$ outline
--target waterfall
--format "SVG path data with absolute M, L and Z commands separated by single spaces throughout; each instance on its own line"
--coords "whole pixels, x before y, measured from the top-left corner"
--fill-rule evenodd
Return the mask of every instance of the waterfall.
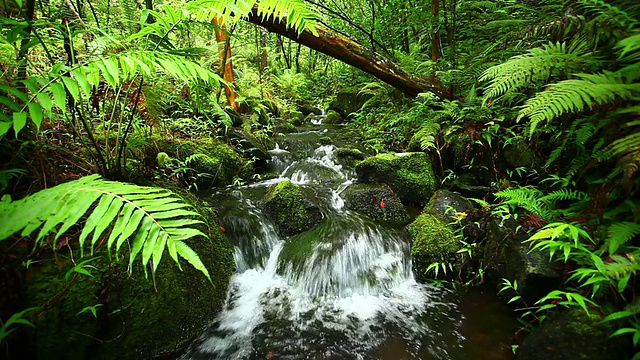
M 182 359 L 419 359 L 458 359 L 465 339 L 461 332 L 463 318 L 450 291 L 416 283 L 411 268 L 409 243 L 404 229 L 394 229 L 374 222 L 362 214 L 345 208 L 344 192 L 355 180 L 355 170 L 336 158 L 334 145 L 311 146 L 301 145 L 302 140 L 313 145 L 325 133 L 320 124 L 319 129 L 290 135 L 272 150 L 272 168 L 279 173 L 278 177 L 245 186 L 226 189 L 212 196 L 210 201 L 221 208 L 219 218 L 236 250 L 237 273 L 232 277 L 226 305 L 207 332 L 192 344 Z M 305 233 L 289 238 L 279 237 L 273 224 L 262 212 L 260 204 L 268 186 L 288 179 L 317 196 L 325 216 L 320 224 Z M 288 258 L 287 254 L 305 247 L 309 253 L 301 260 Z

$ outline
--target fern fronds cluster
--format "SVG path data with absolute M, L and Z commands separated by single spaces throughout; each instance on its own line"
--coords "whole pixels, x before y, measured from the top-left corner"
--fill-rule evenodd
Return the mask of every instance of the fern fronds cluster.
M 550 121 L 566 113 L 577 113 L 598 105 L 604 105 L 618 100 L 628 100 L 640 96 L 640 84 L 634 83 L 627 83 L 621 73 L 606 72 L 601 74 L 577 74 L 578 79 L 565 80 L 549 86 L 546 90 L 538 93 L 532 98 L 528 100 L 521 109 L 517 118 L 519 120 L 525 117 L 530 117 L 530 135 L 534 132 L 538 124 L 543 121 Z
M 562 42 L 545 44 L 542 48 L 533 48 L 526 54 L 513 57 L 505 63 L 491 67 L 482 74 L 479 81 L 490 81 L 484 92 L 486 99 L 494 98 L 509 92 L 514 92 L 537 84 L 541 84 L 549 80 L 552 75 L 563 76 L 593 64 L 594 59 L 589 56 L 590 52 L 587 42 L 582 41 L 575 41 L 569 44 Z
M 24 237 L 36 232 L 35 247 L 43 246 L 50 233 L 55 233 L 51 246 L 55 249 L 57 240 L 72 227 L 78 225 L 85 216 L 86 218 L 78 239 L 82 253 L 88 245 L 92 254 L 97 245 L 106 238 L 105 247 L 117 254 L 126 243 L 130 246 L 129 257 L 130 268 L 136 258 L 140 258 L 145 268 L 150 262 L 152 271 L 156 270 L 166 250 L 179 267 L 179 255 L 211 280 L 208 271 L 196 253 L 184 241 L 197 237 L 207 237 L 195 226 L 203 223 L 198 213 L 173 193 L 165 189 L 104 180 L 95 174 L 43 190 L 17 201 L 12 201 L 5 196 L 0 203 L 0 242 L 17 233 Z
M 540 189 L 530 186 L 515 188 L 509 188 L 495 193 L 495 196 L 502 199 L 504 204 L 516 207 L 520 207 L 531 213 L 536 215 L 548 222 L 555 221 L 560 214 L 555 208 L 555 203 L 564 200 L 572 200 L 578 203 L 586 201 L 588 197 L 585 193 L 576 190 L 562 189 L 555 191 L 545 195 Z

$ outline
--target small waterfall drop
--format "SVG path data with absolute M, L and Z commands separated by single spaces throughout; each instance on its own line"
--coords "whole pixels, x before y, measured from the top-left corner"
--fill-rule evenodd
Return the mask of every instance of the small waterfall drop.
M 317 138 L 325 134 L 321 124 L 321 129 L 291 134 L 270 152 L 273 157 L 271 165 L 277 177 L 248 185 L 220 191 L 209 200 L 219 208 L 219 219 L 236 251 L 237 273 L 232 276 L 226 305 L 207 332 L 193 343 L 181 359 L 463 359 L 462 316 L 457 302 L 448 290 L 416 283 L 411 268 L 410 249 L 406 231 L 375 223 L 365 215 L 346 209 L 343 195 L 357 175 L 352 167 L 336 158 L 334 145 L 318 145 Z M 290 238 L 279 237 L 273 224 L 261 210 L 262 198 L 270 186 L 284 180 L 290 180 L 317 197 L 324 214 L 323 220 L 314 228 Z

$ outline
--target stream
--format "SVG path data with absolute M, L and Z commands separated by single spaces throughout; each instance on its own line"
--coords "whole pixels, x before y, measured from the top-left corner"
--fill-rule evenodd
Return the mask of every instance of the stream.
M 277 138 L 277 147 L 271 151 L 270 171 L 280 176 L 242 186 L 230 187 L 210 195 L 206 198 L 218 211 L 220 221 L 230 242 L 234 245 L 237 270 L 231 281 L 226 305 L 207 331 L 194 341 L 180 359 L 443 359 L 512 359 L 510 343 L 517 324 L 509 309 L 490 290 L 474 289 L 455 290 L 416 283 L 411 268 L 410 247 L 406 230 L 375 223 L 366 216 L 344 208 L 343 191 L 357 179 L 354 168 L 336 158 L 333 151 L 349 142 L 340 126 L 322 124 L 322 117 L 316 117 L 312 124 L 297 128 L 299 132 Z M 283 247 L 289 239 L 278 236 L 270 219 L 262 213 L 261 202 L 268 188 L 285 179 L 300 185 L 320 203 L 324 220 L 306 235 L 317 237 L 317 242 L 305 260 L 298 263 L 278 261 Z M 329 138 L 333 145 L 321 145 Z

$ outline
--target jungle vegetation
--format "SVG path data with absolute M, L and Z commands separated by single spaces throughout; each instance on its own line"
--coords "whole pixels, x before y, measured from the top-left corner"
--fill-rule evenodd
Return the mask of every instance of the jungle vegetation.
M 299 118 L 299 109 L 326 108 L 338 92 L 352 90 L 368 100 L 344 122 L 368 152 L 421 151 L 428 153 L 443 186 L 473 176 L 473 181 L 487 186 L 476 200 L 480 209 L 461 215 L 472 220 L 463 231 L 469 235 L 493 218 L 513 224 L 513 232 L 526 233 L 532 251 L 546 251 L 564 274 L 562 283 L 522 316 L 526 328 L 537 328 L 549 314 L 569 306 L 606 314 L 605 321 L 615 321 L 617 331 L 611 334 L 637 346 L 640 341 L 640 301 L 637 295 L 640 264 L 640 3 L 620 0 L 499 0 L 492 1 L 336 0 L 325 2 L 306 0 L 196 0 L 192 1 L 80 0 L 5 0 L 0 7 L 0 260 L 3 289 L 9 289 L 0 302 L 0 339 L 3 353 L 11 354 L 10 341 L 32 327 L 46 307 L 21 307 L 22 282 L 32 264 L 59 257 L 70 259 L 73 277 L 86 276 L 123 257 L 130 271 L 137 260 L 145 271 L 130 276 L 153 277 L 166 251 L 179 266 L 192 266 L 210 280 L 211 275 L 188 240 L 206 237 L 216 225 L 203 217 L 191 194 L 206 187 L 245 183 L 261 176 L 260 160 L 251 149 L 268 147 L 277 128 L 276 117 L 285 122 Z M 504 161 L 504 151 L 516 147 L 531 156 L 516 166 Z M 110 260 L 97 264 L 90 259 L 100 251 Z M 236 173 L 221 173 L 224 163 L 233 162 Z M 101 304 L 83 304 L 95 317 Z M 217 149 L 218 159 L 202 153 L 204 148 Z M 517 285 L 507 280 L 504 287 L 517 291 Z M 240 147 L 234 133 L 245 133 Z M 481 283 L 481 275 L 462 282 Z

